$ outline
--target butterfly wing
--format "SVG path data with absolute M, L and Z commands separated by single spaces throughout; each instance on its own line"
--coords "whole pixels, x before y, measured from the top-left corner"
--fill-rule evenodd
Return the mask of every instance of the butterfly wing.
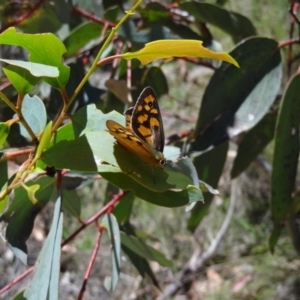
M 106 125 L 110 134 L 114 136 L 118 143 L 126 149 L 132 152 L 138 156 L 143 160 L 151 164 L 159 164 L 159 162 L 155 162 L 155 160 L 153 154 L 147 146 L 136 136 L 134 134 L 131 130 L 129 130 L 118 123 L 112 120 L 107 120 Z
M 133 112 L 134 107 L 131 107 L 129 108 L 124 112 L 126 120 L 126 126 L 125 126 L 127 130 L 131 131 L 132 130 L 131 127 L 131 120 Z
M 153 149 L 162 153 L 164 148 L 164 132 L 163 125 L 160 112 L 156 95 L 151 87 L 146 87 L 142 92 L 137 101 L 132 113 L 131 120 L 131 128 L 134 133 L 143 141 Z

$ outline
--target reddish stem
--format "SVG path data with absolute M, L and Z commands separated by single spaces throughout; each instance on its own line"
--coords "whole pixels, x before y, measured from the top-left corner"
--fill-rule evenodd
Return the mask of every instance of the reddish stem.
M 0 290 L 0 295 L 1 295 L 8 290 L 13 286 L 18 283 L 18 282 L 22 280 L 33 271 L 34 267 L 32 267 L 30 268 L 23 273 L 18 277 L 12 281 Z
M 10 160 L 16 157 L 21 156 L 27 154 L 35 153 L 34 152 L 35 148 L 34 150 L 32 147 L 28 148 L 14 151 L 9 151 L 8 149 L 7 153 L 5 150 L 5 155 L 0 159 L 2 160 Z
M 279 49 L 293 44 L 300 44 L 300 38 L 294 38 L 290 39 L 286 41 L 280 42 L 278 45 L 278 47 Z
M 73 7 L 73 13 L 77 14 L 86 18 L 94 22 L 102 24 L 106 26 L 114 27 L 117 25 L 113 23 L 99 18 L 77 7 Z
M 77 235 L 86 227 L 95 221 L 108 211 L 110 208 L 115 206 L 117 202 L 121 200 L 128 192 L 126 191 L 120 191 L 119 193 L 114 196 L 112 200 L 108 203 L 97 213 L 89 219 L 82 224 L 73 234 L 62 243 L 62 247 L 63 246 L 67 244 Z
M 100 248 L 100 244 L 103 228 L 104 227 L 100 227 L 97 236 L 97 238 L 92 255 L 88 265 L 82 286 L 79 294 L 78 299 L 79 300 L 83 299 L 83 296 L 86 288 L 87 282 L 90 276 L 92 268 L 95 262 L 97 254 Z

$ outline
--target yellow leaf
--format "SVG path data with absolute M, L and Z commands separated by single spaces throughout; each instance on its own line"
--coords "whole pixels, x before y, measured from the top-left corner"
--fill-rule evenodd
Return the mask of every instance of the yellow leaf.
M 25 185 L 22 186 L 26 189 L 28 196 L 28 197 L 33 204 L 36 204 L 38 201 L 35 196 L 36 191 L 38 191 L 40 187 L 40 185 L 39 184 L 35 184 L 30 186 L 29 187 Z
M 147 43 L 144 48 L 136 52 L 131 52 L 125 53 L 122 57 L 127 60 L 135 58 L 140 60 L 141 64 L 145 65 L 155 60 L 159 59 L 175 57 L 189 57 L 194 58 L 199 57 L 212 59 L 225 61 L 230 63 L 238 67 L 240 66 L 235 59 L 231 57 L 228 53 L 224 52 L 215 52 L 208 49 L 202 46 L 203 41 L 193 40 L 160 40 L 149 43 Z

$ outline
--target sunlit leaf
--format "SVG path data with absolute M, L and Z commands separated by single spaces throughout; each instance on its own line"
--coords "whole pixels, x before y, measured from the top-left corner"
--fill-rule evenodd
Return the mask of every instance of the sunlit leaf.
M 202 46 L 202 42 L 197 40 L 159 40 L 151 43 L 147 43 L 144 48 L 136 52 L 129 52 L 122 55 L 123 58 L 128 60 L 135 58 L 141 61 L 142 65 L 145 65 L 155 60 L 159 59 L 177 57 L 188 57 L 195 58 L 199 57 L 225 61 L 231 63 L 237 67 L 239 66 L 235 59 L 227 53 L 223 52 L 214 52 Z
M 2 147 L 2 146 L 6 140 L 7 137 L 9 133 L 10 128 L 6 123 L 2 123 L 1 121 L 0 126 L 0 147 Z
M 27 34 L 21 33 L 16 31 L 15 28 L 11 27 L 0 34 L 0 44 L 13 45 L 22 47 L 29 52 L 29 61 L 31 62 L 38 63 L 50 66 L 57 67 L 59 71 L 59 77 L 55 78 L 43 78 L 46 82 L 58 89 L 60 89 L 64 87 L 69 77 L 69 67 L 63 64 L 62 59 L 63 54 L 66 52 L 65 46 L 63 44 L 56 36 L 50 33 L 40 34 Z
M 50 121 L 45 128 L 41 138 L 39 142 L 38 149 L 37 147 L 35 158 L 39 158 L 44 150 L 48 149 L 50 144 L 51 137 L 52 121 Z
M 39 184 L 35 184 L 28 187 L 24 186 L 23 186 L 27 192 L 29 200 L 34 204 L 36 204 L 38 201 L 35 196 L 35 193 L 39 190 L 40 186 Z
M 4 59 L 0 59 L 0 61 L 7 63 L 7 64 L 22 68 L 28 70 L 33 76 L 38 77 L 57 77 L 59 76 L 59 72 L 57 67 L 55 67 L 39 63 L 30 62 L 17 60 Z
M 39 135 L 43 130 L 45 127 L 47 118 L 45 106 L 42 100 L 37 96 L 30 97 L 29 95 L 25 95 L 24 100 L 23 98 L 22 106 L 21 110 L 24 117 L 24 118 L 32 130 L 35 135 Z M 21 135 L 22 135 L 26 138 L 30 139 L 31 138 L 29 134 L 25 128 L 20 122 L 20 127 Z

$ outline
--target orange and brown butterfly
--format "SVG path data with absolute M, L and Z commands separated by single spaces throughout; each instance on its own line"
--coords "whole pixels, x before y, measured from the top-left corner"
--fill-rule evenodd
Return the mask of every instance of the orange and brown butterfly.
M 106 123 L 109 133 L 114 136 L 118 143 L 126 149 L 132 152 L 141 158 L 146 163 L 152 166 L 163 166 L 166 164 L 166 160 L 163 154 L 164 144 L 165 143 L 163 125 L 157 99 L 156 95 L 151 87 L 146 87 L 140 95 L 134 107 L 132 107 L 125 111 L 126 119 L 126 128 L 113 120 L 108 120 Z

